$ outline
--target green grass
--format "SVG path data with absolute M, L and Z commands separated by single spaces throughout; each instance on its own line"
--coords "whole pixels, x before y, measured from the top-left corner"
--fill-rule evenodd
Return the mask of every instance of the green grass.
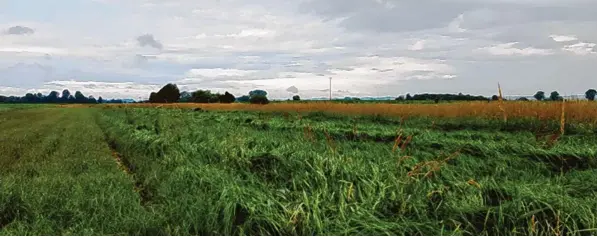
M 97 235 L 146 234 L 151 225 L 151 221 L 144 217 L 150 213 L 142 207 L 138 196 L 131 186 L 131 178 L 118 169 L 100 129 L 94 122 L 89 111 L 44 108 L 33 110 L 24 110 L 7 113 L 0 113 L 0 128 L 1 132 L 0 137 L 0 235 Z
M 280 113 L 232 112 L 199 112 L 177 109 L 72 109 L 44 108 L 0 113 L 0 152 L 0 235 L 66 234 L 233 235 L 555 235 L 597 235 L 597 186 L 594 181 L 597 177 L 597 138 L 594 127 L 573 124 L 566 127 L 566 135 L 551 147 L 545 138 L 535 138 L 537 133 L 549 134 L 558 131 L 558 124 L 529 120 L 499 121 L 461 118 L 457 119 L 410 118 L 405 120 L 375 116 L 353 117 L 314 113 L 303 115 L 300 121 L 296 115 L 286 116 Z M 399 127 L 404 137 L 412 135 L 412 141 L 392 152 Z M 117 167 L 114 151 L 126 167 L 128 174 Z M 306 126 L 312 129 L 312 139 L 305 135 Z

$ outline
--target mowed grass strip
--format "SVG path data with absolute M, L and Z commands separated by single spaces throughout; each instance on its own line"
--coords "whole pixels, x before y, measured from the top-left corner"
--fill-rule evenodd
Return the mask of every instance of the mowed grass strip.
M 152 230 L 153 224 L 147 210 L 140 205 L 140 197 L 133 189 L 132 177 L 119 170 L 101 131 L 95 122 L 93 111 L 88 109 L 70 109 L 41 108 L 37 109 L 11 111 L 0 115 L 4 119 L 0 126 L 0 164 L 0 235 L 114 235 L 159 234 Z
M 162 217 L 156 227 L 167 234 L 182 235 L 193 234 L 310 235 L 520 235 L 597 234 L 597 217 L 592 210 L 597 209 L 597 186 L 587 181 L 597 178 L 594 162 L 597 158 L 592 128 L 580 126 L 569 135 L 562 136 L 553 146 L 545 146 L 533 132 L 518 128 L 526 122 L 504 123 L 480 118 L 431 121 L 427 118 L 409 117 L 407 122 L 386 120 L 376 117 L 362 117 L 354 126 L 352 118 L 319 113 L 300 117 L 277 113 L 233 112 L 198 112 L 188 109 L 125 108 L 121 109 L 103 109 L 98 119 L 109 141 L 134 168 L 135 178 L 144 188 L 149 207 Z M 413 139 L 393 152 L 394 139 L 380 142 L 375 138 L 390 135 L 400 129 Z M 339 135 L 351 131 L 369 139 L 345 139 Z M 314 136 L 307 136 L 304 127 L 312 127 Z M 465 129 L 473 123 L 483 130 Z M 558 127 L 549 125 L 548 130 L 558 131 Z

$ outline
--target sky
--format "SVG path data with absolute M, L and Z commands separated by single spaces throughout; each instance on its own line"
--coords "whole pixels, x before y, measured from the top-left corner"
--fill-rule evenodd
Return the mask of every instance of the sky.
M 167 83 L 176 83 L 181 90 L 207 89 L 218 92 L 228 91 L 238 97 L 255 89 L 267 90 L 271 98 L 285 99 L 297 94 L 304 98 L 328 96 L 331 76 L 333 96 L 391 96 L 420 93 L 459 93 L 481 95 L 496 95 L 498 82 L 506 95 L 532 95 L 539 90 L 550 92 L 556 90 L 563 95 L 583 94 L 589 88 L 597 87 L 597 0 L 591 0 L 238 0 L 0 0 L 0 95 L 23 95 L 28 92 L 73 91 L 79 90 L 94 97 L 144 99 Z

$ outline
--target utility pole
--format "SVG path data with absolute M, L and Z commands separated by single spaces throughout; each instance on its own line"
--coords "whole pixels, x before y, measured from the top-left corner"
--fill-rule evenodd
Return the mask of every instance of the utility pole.
M 329 95 L 330 93 L 329 97 L 329 100 L 332 101 L 332 77 L 329 77 L 330 82 L 329 89 Z

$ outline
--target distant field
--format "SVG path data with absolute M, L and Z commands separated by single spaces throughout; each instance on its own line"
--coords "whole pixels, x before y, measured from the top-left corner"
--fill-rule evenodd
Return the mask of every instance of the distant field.
M 299 103 L 278 103 L 263 105 L 239 104 L 201 104 L 189 103 L 167 104 L 131 104 L 119 105 L 113 104 L 104 106 L 114 107 L 165 108 L 199 108 L 207 110 L 244 111 L 285 112 L 309 112 L 320 111 L 348 115 L 377 115 L 399 117 L 415 117 L 426 116 L 438 118 L 486 118 L 503 119 L 504 115 L 508 118 L 545 120 L 561 120 L 562 102 L 508 102 L 501 104 L 497 102 L 463 102 L 432 104 L 387 104 L 382 103 L 370 104 L 350 104 L 321 102 Z M 565 107 L 565 114 L 567 121 L 597 124 L 597 103 L 586 101 L 567 101 Z
M 564 135 L 560 136 L 561 103 L 510 102 L 503 105 L 507 113 L 507 122 L 497 103 L 463 103 L 432 105 L 289 104 L 272 104 L 267 106 L 206 104 L 151 105 L 143 104 L 86 106 L 0 111 L 0 219 L 0 235 L 311 235 L 597 235 L 597 153 L 596 105 L 578 101 L 566 104 Z

